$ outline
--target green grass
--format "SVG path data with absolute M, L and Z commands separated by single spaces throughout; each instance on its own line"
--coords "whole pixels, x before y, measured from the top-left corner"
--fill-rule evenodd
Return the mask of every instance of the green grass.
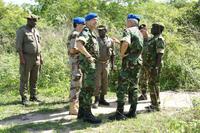
M 19 124 L 14 123 L 11 125 L 7 125 L 0 128 L 0 133 L 19 133 L 34 132 L 51 131 L 60 133 L 65 132 L 73 131 L 78 132 L 84 132 L 88 133 L 99 132 L 106 133 L 110 132 L 115 133 L 132 133 L 136 132 L 143 133 L 173 133 L 198 133 L 200 128 L 200 113 L 199 98 L 194 101 L 195 108 L 188 110 L 183 110 L 179 111 L 173 110 L 162 110 L 161 112 L 149 113 L 142 113 L 137 115 L 139 116 L 135 119 L 129 119 L 125 121 L 110 121 L 106 118 L 111 114 L 104 115 L 100 114 L 98 117 L 102 118 L 103 121 L 102 124 L 96 125 L 92 125 L 84 122 L 80 120 L 78 122 L 75 118 L 73 119 L 67 119 L 65 118 L 58 120 L 47 122 L 41 122 L 25 124 Z M 68 89 L 62 88 L 63 89 L 53 88 L 39 88 L 39 96 L 41 100 L 45 101 L 45 103 L 38 105 L 33 105 L 25 107 L 20 104 L 20 99 L 18 91 L 9 91 L 4 95 L 0 97 L 1 104 L 0 109 L 0 121 L 7 121 L 11 120 L 15 118 L 21 118 L 26 115 L 37 114 L 51 114 L 56 113 L 63 112 L 68 110 L 68 105 L 67 101 L 68 97 Z M 109 92 L 107 97 L 115 97 L 115 93 Z

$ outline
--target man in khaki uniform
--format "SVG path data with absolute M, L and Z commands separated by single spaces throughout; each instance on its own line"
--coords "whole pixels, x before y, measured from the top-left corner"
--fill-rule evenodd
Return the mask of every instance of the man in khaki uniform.
M 111 64 L 111 69 L 113 69 L 114 65 L 114 55 L 115 57 L 114 48 L 114 43 L 112 39 L 106 35 L 107 31 L 107 28 L 103 25 L 99 25 L 97 29 L 98 29 L 99 36 L 97 39 L 99 46 L 99 51 L 100 55 L 98 60 L 97 63 L 96 80 L 96 90 L 94 96 L 95 94 L 95 103 L 93 104 L 93 108 L 98 108 L 98 104 L 105 105 L 105 106 L 109 106 L 109 103 L 105 100 L 104 96 L 107 94 L 108 84 L 108 78 L 110 66 Z M 99 96 L 100 94 L 100 98 Z
M 27 24 L 19 28 L 16 33 L 16 49 L 19 54 L 20 64 L 20 93 L 23 105 L 27 105 L 28 104 L 27 99 L 28 84 L 29 82 L 30 92 L 30 101 L 39 102 L 41 102 L 37 99 L 36 94 L 36 86 L 38 78 L 40 66 L 43 62 L 42 60 L 41 53 L 40 36 L 38 30 L 35 28 L 37 20 L 39 19 L 36 15 L 30 14 L 32 15 L 27 16 Z
M 68 36 L 67 49 L 68 47 L 69 62 L 71 70 L 71 75 L 70 92 L 70 97 L 69 95 L 70 103 L 69 114 L 72 115 L 76 115 L 78 114 L 78 110 L 79 104 L 78 102 L 79 92 L 82 85 L 82 75 L 81 70 L 79 66 L 79 62 L 80 52 L 77 50 L 76 45 L 76 40 L 79 34 L 82 30 L 84 28 L 85 22 L 85 18 L 79 17 L 77 17 L 73 19 L 73 26 L 74 28 L 70 35 Z

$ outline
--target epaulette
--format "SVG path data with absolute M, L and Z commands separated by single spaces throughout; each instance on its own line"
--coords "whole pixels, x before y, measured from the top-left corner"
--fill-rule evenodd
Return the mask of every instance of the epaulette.
M 75 31 L 73 31 L 71 35 L 71 38 L 76 38 L 79 34 L 79 32 Z

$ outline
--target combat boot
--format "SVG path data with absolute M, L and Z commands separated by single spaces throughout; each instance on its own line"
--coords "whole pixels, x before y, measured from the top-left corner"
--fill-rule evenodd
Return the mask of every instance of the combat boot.
M 113 120 L 125 120 L 126 118 L 127 117 L 123 114 L 124 112 L 124 104 L 118 104 L 117 108 L 116 113 L 108 118 L 108 119 Z
M 23 104 L 21 105 L 28 106 L 29 104 L 29 103 L 26 97 L 23 97 L 21 103 Z
M 95 101 L 93 105 L 92 104 L 92 108 L 98 108 L 99 104 L 99 96 L 95 96 Z
M 78 113 L 78 109 L 79 105 L 77 101 L 74 101 L 70 102 L 69 115 L 77 115 Z
M 89 109 L 84 110 L 84 113 L 83 118 L 82 118 L 84 122 L 87 122 L 93 124 L 98 124 L 102 122 L 101 119 L 99 119 L 92 114 L 91 109 L 92 108 L 87 108 Z
M 35 102 L 41 103 L 43 101 L 40 100 L 35 96 L 31 97 L 30 96 L 30 101 Z
M 133 104 L 135 105 L 131 105 L 131 106 L 128 113 L 124 115 L 127 117 L 130 118 L 136 118 L 136 112 L 137 104 Z
M 107 106 L 111 105 L 105 100 L 104 95 L 101 95 L 100 97 L 99 104 L 106 106 Z

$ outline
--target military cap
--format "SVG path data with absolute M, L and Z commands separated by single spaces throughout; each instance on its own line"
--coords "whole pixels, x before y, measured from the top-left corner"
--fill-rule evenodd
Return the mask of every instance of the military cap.
M 107 30 L 107 27 L 103 25 L 100 25 L 96 28 L 99 30 L 105 30 L 103 29 Z
M 163 23 L 159 22 L 156 22 L 152 24 L 152 28 L 154 26 L 158 26 L 164 29 L 165 27 Z
M 90 20 L 98 17 L 96 13 L 90 13 L 86 15 L 85 20 L 88 21 Z
M 85 24 L 85 18 L 81 17 L 76 17 L 73 19 L 73 23 L 76 24 Z
M 127 19 L 129 20 L 130 19 L 134 19 L 138 20 L 139 23 L 140 19 L 140 16 L 135 14 L 128 14 Z
M 39 20 L 40 19 L 39 16 L 33 14 L 30 14 L 24 18 L 30 19 L 34 19 Z

